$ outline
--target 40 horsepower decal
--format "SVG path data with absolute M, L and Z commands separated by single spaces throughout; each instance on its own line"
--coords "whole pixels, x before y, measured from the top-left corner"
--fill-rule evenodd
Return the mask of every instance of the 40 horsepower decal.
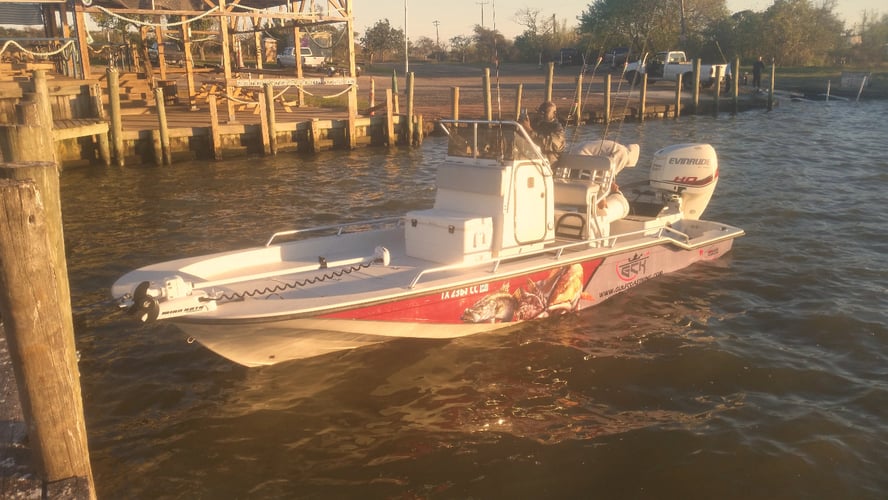
M 386 321 L 405 321 L 435 323 L 494 323 L 522 321 L 575 310 L 580 300 L 584 295 L 583 290 L 602 260 L 598 259 L 592 261 L 565 265 L 508 279 L 483 282 L 416 297 L 325 315 L 324 318 L 341 318 Z

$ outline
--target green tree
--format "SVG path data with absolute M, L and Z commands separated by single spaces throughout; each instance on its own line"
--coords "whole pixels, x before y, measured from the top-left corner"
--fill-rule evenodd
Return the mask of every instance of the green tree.
M 603 46 L 620 45 L 624 44 L 629 45 L 633 53 L 648 52 L 678 48 L 691 52 L 692 56 L 713 42 L 707 37 L 707 31 L 711 25 L 726 17 L 728 13 L 724 0 L 595 0 L 581 13 L 579 31 L 590 36 L 592 41 Z
M 777 0 L 764 12 L 763 41 L 762 50 L 772 56 L 778 65 L 808 65 L 825 63 L 833 51 L 842 44 L 844 25 L 832 11 L 835 4 L 833 0 L 824 0 L 819 7 L 814 6 L 810 0 Z
M 368 57 L 369 63 L 372 64 L 374 57 L 379 56 L 381 61 L 385 61 L 386 53 L 398 53 L 403 50 L 405 37 L 402 30 L 393 28 L 387 18 L 376 22 L 372 27 L 368 28 L 360 39 L 360 43 L 365 53 Z
M 488 29 L 479 25 L 475 25 L 473 39 L 479 61 L 491 64 L 496 64 L 505 57 L 511 47 L 511 44 L 507 44 L 506 39 L 498 30 Z
M 864 15 L 863 21 L 861 25 L 859 52 L 862 60 L 867 62 L 874 63 L 884 61 L 888 58 L 888 14 L 882 16 L 880 20 L 869 22 L 868 19 L 869 15 Z
M 454 56 L 461 61 L 459 62 L 465 63 L 471 49 L 472 39 L 461 34 L 450 39 L 450 43 Z

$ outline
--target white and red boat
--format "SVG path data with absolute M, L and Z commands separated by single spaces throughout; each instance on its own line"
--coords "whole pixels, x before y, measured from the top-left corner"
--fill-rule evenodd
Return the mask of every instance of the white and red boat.
M 449 140 L 448 155 L 437 171 L 435 206 L 389 219 L 280 232 L 272 235 L 264 246 L 148 265 L 124 275 L 111 287 L 114 298 L 142 321 L 171 320 L 194 339 L 224 357 L 247 366 L 271 364 L 381 342 L 395 337 L 454 338 L 493 330 L 522 322 L 595 306 L 610 297 L 660 275 L 724 255 L 744 230 L 721 223 L 700 220 L 718 180 L 718 161 L 714 149 L 708 144 L 680 144 L 656 151 L 647 184 L 621 193 L 615 181 L 620 170 L 637 164 L 639 146 L 597 140 L 574 149 L 579 153 L 563 155 L 554 170 L 520 125 L 514 122 L 444 121 Z

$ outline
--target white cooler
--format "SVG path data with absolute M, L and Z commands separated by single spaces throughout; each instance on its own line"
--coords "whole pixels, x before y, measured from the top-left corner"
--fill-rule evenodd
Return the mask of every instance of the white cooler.
M 492 259 L 493 217 L 478 217 L 474 214 L 470 214 L 447 210 L 435 209 L 408 212 L 405 217 L 406 251 L 408 256 L 445 264 L 479 262 Z

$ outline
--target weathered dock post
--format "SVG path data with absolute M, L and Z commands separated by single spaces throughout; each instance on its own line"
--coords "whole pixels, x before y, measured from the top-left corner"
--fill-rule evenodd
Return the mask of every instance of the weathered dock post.
M 97 83 L 90 85 L 90 92 L 93 108 L 97 118 L 102 121 L 106 119 L 104 107 L 102 103 L 102 93 L 101 86 Z M 105 166 L 110 166 L 111 162 L 109 137 L 107 133 L 99 133 L 96 137 L 100 157 Z
M 545 101 L 551 101 L 553 94 L 554 70 L 554 62 L 549 62 L 547 69 L 545 85 Z
M 731 91 L 733 107 L 733 114 L 736 115 L 739 111 L 739 78 L 740 58 L 735 56 L 732 67 Z
M 277 153 L 276 128 L 276 115 L 274 101 L 274 86 L 270 83 L 266 83 L 264 89 L 265 107 L 268 109 L 266 114 L 268 126 L 268 137 L 271 155 L 276 155 Z
M 375 96 L 376 92 L 375 79 L 372 77 L 370 77 L 369 100 L 369 115 L 374 117 L 375 113 L 375 105 L 376 107 Z
M 768 94 L 767 108 L 768 112 L 773 110 L 773 99 L 775 88 L 775 77 L 776 73 L 775 68 L 775 64 L 772 60 L 770 79 L 769 93 Z
M 117 70 L 109 67 L 106 72 L 110 112 L 110 122 L 112 146 L 112 150 L 115 161 L 118 166 L 123 167 L 125 162 L 124 145 L 122 134 L 122 119 L 120 103 L 119 75 Z
M 219 128 L 219 122 L 217 104 L 217 98 L 215 94 L 210 94 L 208 97 L 208 104 L 210 115 L 211 138 L 214 160 L 222 160 L 221 135 Z
M 523 84 L 519 83 L 516 90 L 515 105 L 515 111 L 514 118 L 517 122 L 521 115 L 523 92 Z
M 640 98 L 638 118 L 640 122 L 644 121 L 646 113 L 646 107 L 647 89 L 648 79 L 647 74 L 643 74 L 641 77 Z
M 720 109 L 721 89 L 722 67 L 717 65 L 716 71 L 713 96 L 714 102 L 714 115 L 718 116 Z
M 400 114 L 398 93 L 399 93 L 397 74 L 396 70 L 393 70 L 391 88 L 393 99 L 393 114 Z
M 171 161 L 170 138 L 165 108 L 164 93 L 163 88 L 159 86 L 154 89 L 156 109 L 157 109 L 159 126 L 159 133 L 162 152 L 163 163 L 166 165 L 171 165 L 172 161 Z
M 53 492 L 67 491 L 74 498 L 97 498 L 90 463 L 80 384 L 63 239 L 57 165 L 51 162 L 0 163 L 0 316 L 4 318 L 6 339 L 36 467 L 46 484 L 45 492 L 50 499 L 58 497 Z
M 693 71 L 694 79 L 692 89 L 692 95 L 694 114 L 699 114 L 700 110 L 700 90 L 701 68 L 702 61 L 699 58 L 694 60 Z
M 267 89 L 263 87 L 261 96 L 258 96 L 256 104 L 259 112 L 260 136 L 263 152 L 266 156 L 271 154 L 271 147 L 269 115 L 266 97 L 267 95 Z
M 396 146 L 396 138 L 394 130 L 393 115 L 394 117 L 393 106 L 393 94 L 392 89 L 386 89 L 386 134 L 387 144 L 390 149 Z
M 348 132 L 348 148 L 352 150 L 357 147 L 357 121 L 358 113 L 357 90 L 357 82 L 354 82 L 352 88 L 348 91 L 347 96 L 348 114 L 347 118 Z
M 312 152 L 316 154 L 321 151 L 320 128 L 319 120 L 313 117 L 309 123 L 310 127 L 310 148 Z
M 491 121 L 493 116 L 491 91 L 490 72 L 490 68 L 484 68 L 482 79 L 483 104 L 484 108 L 484 119 Z
M 676 76 L 675 106 L 675 109 L 673 114 L 675 119 L 679 119 L 681 112 L 681 102 L 682 92 L 683 76 L 680 72 Z
M 451 117 L 454 121 L 459 119 L 459 111 L 460 87 L 451 87 Z
M 583 72 L 581 71 L 578 75 L 576 79 L 576 83 L 574 108 L 576 111 L 576 125 L 583 123 L 582 111 L 583 107 L 582 92 L 583 94 Z
M 6 144 L 2 145 L 4 158 L 11 161 L 42 161 L 48 157 L 52 160 L 54 149 L 54 142 L 52 134 L 51 123 L 45 123 L 46 117 L 40 110 L 38 103 L 32 99 L 36 98 L 36 94 L 29 94 L 24 96 L 28 100 L 23 100 L 16 105 L 17 124 L 5 127 L 6 137 Z
M 604 102 L 604 123 L 607 124 L 611 121 L 611 74 L 606 74 L 604 78 L 604 94 L 603 98 Z
M 407 102 L 406 115 L 406 135 L 407 145 L 411 146 L 415 145 L 414 136 L 414 72 L 409 72 L 406 76 L 406 90 L 405 88 Z

